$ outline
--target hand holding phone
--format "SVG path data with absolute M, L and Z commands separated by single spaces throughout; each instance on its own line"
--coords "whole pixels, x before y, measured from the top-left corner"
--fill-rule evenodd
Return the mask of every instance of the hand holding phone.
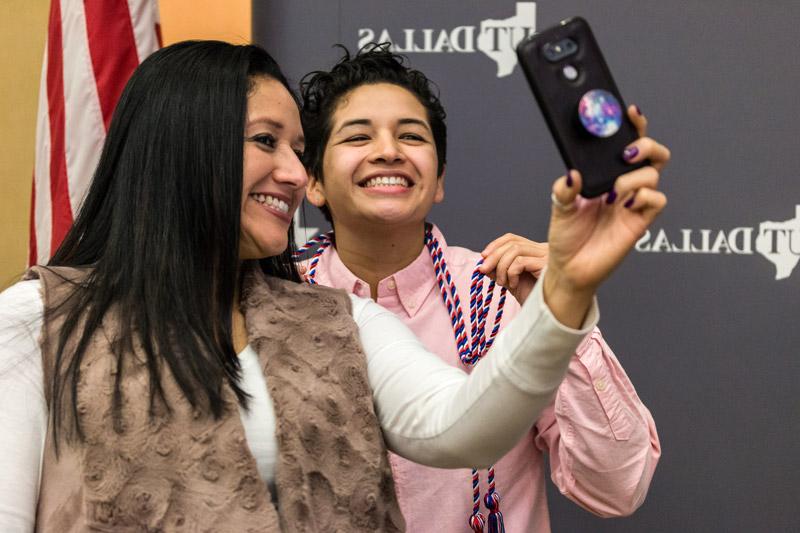
M 636 129 L 628 118 L 625 105 L 588 23 L 583 18 L 575 17 L 562 22 L 558 25 L 536 33 L 521 42 L 516 49 L 520 63 L 567 168 L 579 170 L 583 178 L 582 196 L 590 198 L 610 191 L 619 175 L 649 164 L 646 159 L 632 165 L 623 158 L 624 149 L 639 137 Z

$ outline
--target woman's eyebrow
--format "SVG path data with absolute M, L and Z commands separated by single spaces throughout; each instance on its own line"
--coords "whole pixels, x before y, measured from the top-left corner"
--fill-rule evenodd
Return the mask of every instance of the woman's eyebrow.
M 430 127 L 426 121 L 414 118 L 403 118 L 398 121 L 399 124 L 402 125 L 410 124 L 419 125 L 423 127 L 430 132 Z
M 248 121 L 247 125 L 248 127 L 254 125 L 262 123 L 270 126 L 278 130 L 283 130 L 284 126 L 282 122 L 273 119 L 268 117 L 260 117 L 255 119 Z
M 362 118 L 357 119 L 352 119 L 344 122 L 335 133 L 340 133 L 344 128 L 360 125 L 369 126 L 373 125 L 371 119 Z M 415 118 L 403 118 L 398 120 L 398 125 L 409 125 L 407 124 L 419 125 L 430 131 L 430 128 L 427 121 Z
M 364 125 L 369 126 L 372 124 L 371 120 L 364 118 L 359 119 L 353 119 L 345 121 L 339 128 L 335 133 L 338 133 L 344 129 L 348 127 L 359 125 Z

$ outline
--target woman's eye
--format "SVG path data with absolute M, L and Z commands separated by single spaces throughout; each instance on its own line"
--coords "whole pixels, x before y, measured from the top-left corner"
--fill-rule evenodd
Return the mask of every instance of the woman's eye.
M 400 135 L 401 139 L 415 141 L 424 142 L 425 140 L 426 139 L 422 136 L 418 134 L 412 133 L 407 133 Z
M 256 136 L 251 137 L 251 140 L 266 147 L 271 148 L 275 148 L 277 142 L 274 136 L 267 134 L 254 135 Z
M 359 142 L 368 140 L 369 138 L 368 136 L 361 134 L 357 135 L 354 135 L 347 138 L 346 138 L 344 142 Z

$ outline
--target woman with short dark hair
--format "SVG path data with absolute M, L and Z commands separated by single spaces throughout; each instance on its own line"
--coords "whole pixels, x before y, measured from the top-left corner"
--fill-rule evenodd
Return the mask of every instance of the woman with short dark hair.
M 459 175 L 445 179 L 446 147 L 445 112 L 434 83 L 385 43 L 367 45 L 355 54 L 347 53 L 329 69 L 310 73 L 301 82 L 307 166 L 309 170 L 308 200 L 321 209 L 332 224 L 332 231 L 322 236 L 309 281 L 367 296 L 394 313 L 444 362 L 469 370 L 484 356 L 484 338 L 511 323 L 544 266 L 549 263 L 548 245 L 507 233 L 480 252 L 452 245 L 431 218 L 432 207 L 445 199 L 446 187 L 462 187 Z M 512 532 L 550 533 L 545 461 L 558 491 L 592 513 L 606 517 L 630 515 L 643 503 L 661 453 L 655 421 L 597 327 L 578 347 L 551 403 L 513 448 L 486 471 L 430 468 L 390 453 L 400 507 L 409 530 L 497 532 L 500 522 Z M 635 237 L 624 224 L 597 222 L 628 219 L 634 229 L 641 221 L 633 190 L 616 202 L 611 194 L 581 204 L 584 210 L 564 208 L 561 220 L 571 230 L 579 227 L 581 238 L 566 243 L 599 247 Z M 630 118 L 642 137 L 630 145 L 637 162 L 647 159 L 651 165 L 619 177 L 620 193 L 632 178 L 644 186 L 636 193 L 641 200 L 656 192 L 659 171 L 670 158 L 666 147 L 645 136 L 646 119 L 631 107 Z M 501 289 L 486 292 L 493 305 L 481 306 L 474 287 L 484 285 L 479 274 L 493 271 L 498 283 L 511 289 L 507 299 Z M 466 331 L 466 317 L 483 316 L 485 336 L 477 326 Z M 484 176 L 487 186 L 501 191 L 506 180 L 501 176 Z M 470 204 L 461 204 L 450 223 L 473 215 Z M 464 309 L 462 322 L 457 321 L 460 301 Z M 434 498 L 439 504 L 434 508 L 426 504 Z M 593 252 L 583 257 L 606 255 Z M 563 243 L 555 251 L 563 253 Z

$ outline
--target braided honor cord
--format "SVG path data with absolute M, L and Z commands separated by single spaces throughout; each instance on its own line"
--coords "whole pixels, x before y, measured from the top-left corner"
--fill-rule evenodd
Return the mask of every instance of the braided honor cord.
M 470 326 L 469 337 L 467 334 L 460 299 L 437 239 L 433 236 L 431 225 L 426 224 L 424 243 L 430 253 L 443 302 L 450 316 L 460 361 L 467 367 L 472 367 L 482 358 L 492 345 L 499 329 L 507 292 L 506 288 L 501 288 L 492 329 L 487 340 L 486 335 L 486 321 L 494 294 L 495 284 L 493 280 L 488 284 L 486 297 L 484 298 L 484 276 L 478 269 L 484 260 L 479 260 L 471 277 L 469 312 Z M 503 518 L 499 508 L 500 497 L 495 487 L 495 475 L 493 466 L 488 469 L 488 489 L 483 502 L 490 513 L 488 519 L 488 533 L 505 533 Z M 305 277 L 309 283 L 315 284 L 316 267 L 322 254 L 332 244 L 333 230 L 313 238 L 295 252 L 295 259 L 299 257 L 315 245 L 319 245 L 310 262 Z M 472 469 L 473 509 L 467 523 L 475 533 L 482 533 L 487 522 L 480 510 L 480 477 L 477 469 Z
M 460 359 L 465 366 L 470 367 L 475 365 L 485 354 L 493 343 L 499 329 L 507 292 L 506 288 L 501 288 L 493 327 L 488 339 L 486 339 L 485 326 L 495 287 L 495 281 L 490 281 L 485 301 L 483 295 L 483 285 L 485 276 L 477 269 L 484 261 L 479 260 L 471 277 L 470 292 L 470 332 L 471 342 L 467 342 L 461 304 L 458 294 L 437 239 L 433 236 L 431 226 L 427 224 L 424 242 L 430 253 L 444 304 L 450 315 Z M 488 488 L 484 503 L 490 512 L 488 533 L 504 533 L 505 529 L 499 506 L 500 497 L 495 488 L 495 478 L 494 465 L 488 468 Z M 473 510 L 468 519 L 468 524 L 475 533 L 483 533 L 486 521 L 480 510 L 480 479 L 478 470 L 472 469 Z
M 321 233 L 311 239 L 305 244 L 294 252 L 293 256 L 296 261 L 310 249 L 315 245 L 319 244 L 318 248 L 310 260 L 308 268 L 304 276 L 306 280 L 309 284 L 316 284 L 315 278 L 316 268 L 319 262 L 321 256 L 326 249 L 332 244 L 333 230 L 326 233 Z

